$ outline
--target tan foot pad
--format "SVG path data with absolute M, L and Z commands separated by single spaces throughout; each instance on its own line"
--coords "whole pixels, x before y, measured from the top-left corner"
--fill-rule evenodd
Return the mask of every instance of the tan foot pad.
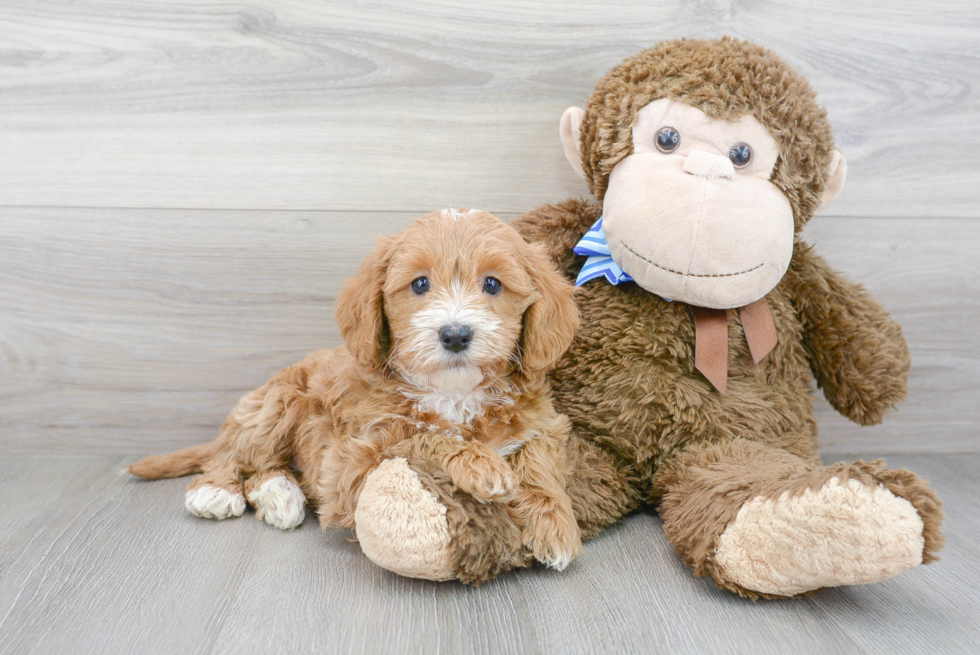
M 715 559 L 724 577 L 749 590 L 768 594 L 790 596 L 825 587 L 871 583 L 891 577 L 921 563 L 924 544 L 922 519 L 909 501 L 894 495 L 882 486 L 870 487 L 854 479 L 843 484 L 834 476 L 818 490 L 809 489 L 793 498 L 786 492 L 776 500 L 757 498 L 745 504 L 719 539 Z
M 455 560 L 446 516 L 447 508 L 437 501 L 436 496 L 424 488 L 417 475 L 408 465 L 405 459 L 400 458 L 385 461 L 369 475 L 358 501 L 355 517 L 356 533 L 363 552 L 379 566 L 404 576 L 434 580 L 447 580 L 455 578 Z

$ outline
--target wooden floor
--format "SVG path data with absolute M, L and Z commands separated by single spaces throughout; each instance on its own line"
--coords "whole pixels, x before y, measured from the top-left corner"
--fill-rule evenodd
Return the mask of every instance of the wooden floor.
M 947 546 L 940 561 L 874 585 L 826 591 L 802 600 L 752 603 L 718 590 L 707 580 L 694 578 L 674 554 L 655 515 L 635 515 L 605 532 L 562 574 L 539 568 L 512 573 L 478 588 L 405 579 L 373 566 L 343 530 L 320 531 L 313 520 L 286 534 L 246 516 L 218 523 L 193 517 L 181 507 L 186 480 L 139 482 L 121 471 L 134 457 L 25 455 L 4 456 L 0 462 L 0 579 L 0 654 L 37 653 L 444 653 L 458 655 L 473 653 L 976 653 L 980 640 L 980 483 L 980 456 L 923 455 L 890 457 L 890 465 L 910 467 L 934 481 L 945 502 Z
M 0 653 L 395 652 L 980 653 L 980 329 L 980 15 L 976 0 L 764 0 L 619 0 L 594 4 L 572 0 L 428 1 L 352 0 L 3 0 L 0 4 L 0 593 Z M 678 563 L 654 514 L 634 516 L 595 539 L 567 572 L 521 571 L 478 589 L 405 580 L 375 568 L 341 532 L 321 533 L 312 523 L 285 535 L 251 519 L 212 524 L 182 510 L 183 480 L 140 484 L 121 472 L 136 457 L 209 440 L 238 396 L 315 348 L 339 344 L 332 308 L 337 292 L 381 233 L 395 232 L 423 213 L 449 206 L 481 207 L 509 220 L 538 205 L 588 193 L 561 154 L 557 125 L 564 108 L 583 104 L 597 79 L 620 60 L 663 39 L 727 35 L 752 39 L 773 49 L 812 80 L 849 164 L 844 192 L 803 234 L 831 264 L 868 287 L 902 323 L 913 357 L 909 399 L 879 427 L 858 429 L 817 399 L 817 415 L 827 460 L 853 453 L 884 455 L 929 477 L 946 503 L 948 546 L 940 562 L 877 585 L 827 592 L 800 601 L 752 604 L 715 590 Z

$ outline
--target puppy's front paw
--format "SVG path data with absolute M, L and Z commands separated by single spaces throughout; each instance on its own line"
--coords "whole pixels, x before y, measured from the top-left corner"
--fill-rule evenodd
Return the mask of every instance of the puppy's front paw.
M 535 559 L 556 570 L 561 571 L 567 567 L 573 558 L 580 554 L 582 550 L 580 529 L 570 510 L 557 509 L 530 518 L 523 534 L 524 544 L 530 548 Z
M 246 506 L 245 497 L 240 493 L 234 493 L 226 489 L 210 485 L 202 485 L 188 490 L 185 495 L 185 508 L 197 517 L 221 520 L 231 517 L 237 517 L 243 514 Z
M 456 487 L 482 502 L 510 500 L 517 488 L 517 479 L 507 462 L 494 453 L 486 454 L 471 451 L 467 451 L 454 456 L 446 470 Z
M 268 479 L 255 490 L 250 493 L 248 499 L 256 511 L 256 518 L 263 520 L 273 526 L 283 530 L 288 530 L 298 527 L 303 521 L 305 517 L 304 507 L 306 498 L 301 489 L 294 483 L 282 475 Z

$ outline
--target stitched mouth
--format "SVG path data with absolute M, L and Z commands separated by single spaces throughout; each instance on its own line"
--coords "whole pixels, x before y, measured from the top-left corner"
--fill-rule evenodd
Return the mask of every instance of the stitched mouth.
M 714 274 L 700 274 L 686 273 L 662 266 L 637 253 L 624 242 L 620 240 L 620 244 L 632 254 L 638 258 L 661 270 L 684 277 L 705 278 L 712 278 L 733 277 L 749 273 L 763 267 L 764 262 L 750 268 L 737 272 Z

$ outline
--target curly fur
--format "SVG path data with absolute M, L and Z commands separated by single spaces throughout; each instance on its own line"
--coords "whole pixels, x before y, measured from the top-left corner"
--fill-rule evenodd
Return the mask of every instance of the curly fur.
M 402 458 L 414 463 L 423 486 L 437 474 L 451 489 L 436 488 L 436 496 L 449 506 L 448 519 L 462 579 L 476 583 L 514 563 L 526 564 L 531 556 L 560 567 L 580 551 L 580 536 L 565 487 L 568 420 L 554 411 L 545 374 L 566 349 L 579 323 L 569 284 L 560 277 L 539 247 L 527 245 L 514 230 L 486 212 L 442 211 L 421 218 L 399 236 L 383 239 L 338 298 L 337 317 L 346 346 L 317 352 L 278 373 L 265 385 L 245 395 L 225 421 L 215 442 L 136 462 L 129 471 L 146 478 L 161 478 L 203 472 L 191 488 L 209 486 L 281 509 L 270 493 L 291 491 L 296 480 L 316 509 L 322 525 L 354 528 L 359 496 L 367 478 L 384 460 Z M 439 328 L 446 323 L 466 323 L 473 328 L 468 348 L 453 353 L 440 344 Z M 302 509 L 291 506 L 286 514 L 257 509 L 269 522 L 288 529 L 302 520 Z M 506 549 L 522 551 L 505 559 L 484 544 L 492 534 Z M 424 274 L 431 283 L 428 293 L 414 294 L 411 282 Z M 482 290 L 487 275 L 499 279 L 504 287 L 494 295 Z M 272 480 L 278 485 L 264 490 L 260 483 Z

